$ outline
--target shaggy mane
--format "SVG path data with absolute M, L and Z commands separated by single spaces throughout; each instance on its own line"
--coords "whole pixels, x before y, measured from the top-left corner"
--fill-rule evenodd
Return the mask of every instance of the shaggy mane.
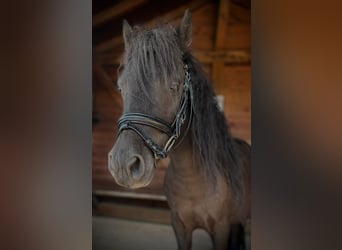
M 190 71 L 193 91 L 193 102 L 194 111 L 191 128 L 193 145 L 194 156 L 196 157 L 209 179 L 215 180 L 218 174 L 224 175 L 231 187 L 236 199 L 240 200 L 243 190 L 242 191 L 241 169 L 235 149 L 235 140 L 232 136 L 226 119 L 224 114 L 219 108 L 212 85 L 206 77 L 199 62 L 188 52 L 184 54 L 184 62 L 188 63 Z

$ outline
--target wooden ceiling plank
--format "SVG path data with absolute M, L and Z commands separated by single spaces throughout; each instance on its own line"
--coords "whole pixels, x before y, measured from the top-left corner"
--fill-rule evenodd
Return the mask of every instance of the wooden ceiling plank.
M 172 10 L 165 15 L 159 16 L 143 24 L 147 26 L 148 26 L 152 25 L 158 21 L 161 20 L 165 22 L 169 22 L 177 18 L 182 16 L 184 13 L 185 9 L 189 8 L 187 9 L 193 10 L 199 7 L 204 3 L 208 1 L 206 0 L 194 0 L 189 3 L 181 6 L 173 10 Z M 122 35 L 121 35 L 111 39 L 100 44 L 95 47 L 95 53 L 102 53 L 120 45 L 123 43 Z
M 111 19 L 115 18 L 115 17 L 123 14 L 126 13 L 131 10 L 138 7 L 147 2 L 147 0 L 129 0 L 127 1 L 123 1 L 100 13 L 94 16 L 93 19 L 92 27 L 94 28 L 106 22 Z

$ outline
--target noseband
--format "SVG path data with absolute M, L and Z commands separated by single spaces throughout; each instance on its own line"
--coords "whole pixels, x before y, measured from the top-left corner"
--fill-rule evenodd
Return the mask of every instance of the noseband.
M 184 66 L 185 76 L 183 86 L 183 90 L 181 98 L 179 108 L 173 121 L 170 125 L 165 121 L 157 117 L 151 115 L 140 113 L 127 113 L 122 115 L 118 122 L 119 130 L 119 134 L 124 130 L 130 129 L 134 131 L 137 135 L 141 137 L 145 144 L 152 152 L 155 160 L 161 159 L 167 157 L 167 153 L 171 150 L 180 136 L 182 126 L 185 122 L 188 116 L 188 125 L 184 134 L 182 138 L 178 143 L 179 144 L 186 134 L 190 126 L 192 118 L 193 106 L 192 108 L 193 100 L 191 81 L 191 77 L 189 71 L 188 65 L 186 63 Z M 135 125 L 141 125 L 151 127 L 160 131 L 168 136 L 168 139 L 165 145 L 162 147 L 155 143 L 153 141 L 141 128 Z

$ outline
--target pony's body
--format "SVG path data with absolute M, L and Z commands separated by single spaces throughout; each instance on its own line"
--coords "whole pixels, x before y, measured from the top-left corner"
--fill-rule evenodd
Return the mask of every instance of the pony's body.
M 148 185 L 152 179 L 156 160 L 168 154 L 170 163 L 166 173 L 164 186 L 172 216 L 172 223 L 180 250 L 190 249 L 192 232 L 197 228 L 205 229 L 212 237 L 215 250 L 227 249 L 231 225 L 235 223 L 244 223 L 250 214 L 250 145 L 231 136 L 224 114 L 219 109 L 211 83 L 206 78 L 200 66 L 187 49 L 191 42 L 191 16 L 187 11 L 177 30 L 170 26 L 161 27 L 151 30 L 139 29 L 135 31 L 126 23 L 124 23 L 125 57 L 124 61 L 125 67 L 118 81 L 124 101 L 124 114 L 119 122 L 120 132 L 117 140 L 109 155 L 109 169 L 118 184 L 131 188 L 138 188 Z M 161 126 L 161 118 L 164 124 L 171 124 L 177 115 L 185 94 L 189 97 L 186 102 L 184 126 L 183 121 L 174 147 L 167 147 L 170 138 L 163 131 L 168 130 L 167 126 Z M 191 76 L 191 82 L 185 81 L 184 72 Z M 188 84 L 190 84 L 190 92 L 186 92 Z

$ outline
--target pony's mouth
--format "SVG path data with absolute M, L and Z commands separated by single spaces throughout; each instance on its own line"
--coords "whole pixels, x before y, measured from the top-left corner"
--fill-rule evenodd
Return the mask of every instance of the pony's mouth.
M 113 174 L 112 170 L 111 173 L 116 183 L 120 186 L 125 188 L 134 189 L 142 188 L 148 186 L 151 182 L 153 178 L 154 174 L 154 173 L 153 169 L 151 170 L 153 171 L 148 171 L 141 176 L 141 178 L 137 179 L 132 178 L 125 174 Z M 150 168 L 154 168 L 155 167 L 152 167 Z
M 153 178 L 153 175 L 151 175 L 151 177 L 146 180 L 142 180 L 136 181 L 129 180 L 128 182 L 123 183 L 116 181 L 118 185 L 126 188 L 133 189 L 137 189 L 142 188 L 148 186 L 151 182 Z

